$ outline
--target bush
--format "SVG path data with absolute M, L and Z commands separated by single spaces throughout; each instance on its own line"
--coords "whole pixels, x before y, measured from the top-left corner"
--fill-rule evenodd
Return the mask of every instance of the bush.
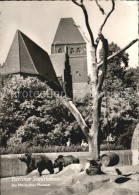
M 100 150 L 103 151 L 116 150 L 122 150 L 127 149 L 123 147 L 125 146 L 114 144 L 116 143 L 109 143 L 111 144 L 107 143 L 103 143 L 102 145 L 101 143 Z
M 23 143 L 17 146 L 10 146 L 6 148 L 2 147 L 1 150 L 1 154 L 14 154 L 31 153 L 53 153 L 70 152 L 88 152 L 89 150 L 89 148 L 87 147 L 83 147 L 80 145 L 72 145 L 68 147 L 69 146 L 46 146 L 48 145 L 43 146 L 43 147 L 39 145 L 40 146 L 33 146 L 29 147 L 28 144 L 29 143 Z M 127 149 L 122 146 L 123 145 L 118 145 L 110 143 L 111 144 L 103 143 L 100 147 L 101 151 L 116 150 L 122 150 Z
M 21 144 L 18 146 L 10 146 L 6 148 L 1 148 L 1 154 L 13 154 L 30 153 L 51 153 L 68 152 L 81 152 L 88 151 L 88 147 L 86 148 L 79 145 L 72 145 L 68 147 L 66 146 L 46 146 L 48 145 L 43 146 L 43 147 L 39 145 L 40 146 L 36 146 L 28 147 L 28 144 Z

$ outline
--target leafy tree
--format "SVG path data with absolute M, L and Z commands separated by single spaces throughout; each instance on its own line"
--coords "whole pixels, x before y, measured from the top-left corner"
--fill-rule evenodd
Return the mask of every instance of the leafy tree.
M 104 137 L 106 138 L 106 137 L 110 132 L 115 138 L 115 143 L 121 145 L 122 145 L 127 149 L 131 148 L 130 147 L 132 136 L 135 126 L 138 122 L 138 114 L 137 95 L 135 90 L 134 92 L 133 90 L 132 95 L 127 91 L 125 90 L 123 95 L 124 96 L 120 97 L 120 92 L 119 94 L 116 98 L 116 96 L 110 97 L 112 96 L 107 97 L 107 108 L 105 107 L 102 107 L 102 111 L 103 109 L 102 115 L 103 113 L 102 122 L 102 129 Z M 103 102 L 102 105 L 103 106 L 103 103 L 105 103 L 106 97 L 105 97 Z
M 137 68 L 130 68 L 125 72 L 124 79 L 124 87 L 127 88 L 131 87 L 132 88 L 137 91 L 138 89 L 138 82 L 139 72 L 139 68 L 137 65 Z
M 129 55 L 127 53 L 123 52 L 123 53 L 118 56 L 117 56 L 113 59 L 109 60 L 107 66 L 107 74 L 105 75 L 105 79 L 103 87 L 103 91 L 108 92 L 108 91 L 113 92 L 123 91 L 124 87 L 123 82 L 124 84 L 124 79 L 128 66 Z M 118 45 L 112 42 L 108 46 L 108 56 L 110 56 L 122 49 L 118 46 Z M 99 53 L 99 56 L 101 60 L 103 60 L 104 54 L 104 49 L 102 48 Z
M 1 98 L 0 117 L 1 142 L 1 146 L 11 145 L 15 145 L 26 142 L 31 145 L 62 145 L 66 143 L 67 139 L 73 135 L 78 134 L 79 128 L 74 118 L 67 109 L 63 106 L 53 90 L 47 85 L 47 83 L 42 82 L 39 78 L 35 77 L 29 77 L 25 78 L 21 77 L 13 77 L 7 81 L 2 91 L 0 98 Z M 73 139 L 73 143 L 77 143 L 80 139 Z

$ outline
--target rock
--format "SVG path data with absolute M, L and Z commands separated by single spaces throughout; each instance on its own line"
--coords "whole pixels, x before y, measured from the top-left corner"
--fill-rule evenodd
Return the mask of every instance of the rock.
M 95 181 L 95 177 L 93 181 L 89 181 L 86 183 L 85 184 L 88 191 L 89 192 L 90 192 L 103 186 L 103 184 L 110 181 L 110 179 L 109 178 L 103 179 L 105 178 L 97 178 Z
M 107 182 L 103 183 L 104 184 L 100 187 L 95 189 L 88 193 L 88 195 L 112 195 L 112 194 L 114 191 L 113 186 L 111 182 Z
M 107 174 L 97 175 L 92 175 L 94 176 L 87 175 L 85 171 L 79 172 L 81 171 L 83 167 L 78 164 L 79 165 L 73 164 L 75 165 L 70 165 L 65 168 L 64 169 L 64 170 L 57 174 L 49 174 L 50 181 L 41 181 L 39 182 L 43 184 L 46 183 L 50 183 L 50 187 L 40 187 L 36 188 L 32 187 L 28 188 L 25 188 L 26 192 L 24 194 L 26 195 L 31 193 L 28 193 L 33 191 L 34 195 L 40 194 L 55 195 L 72 195 L 70 194 L 77 195 L 138 195 L 139 190 L 138 185 L 139 178 L 139 174 L 137 173 L 133 175 L 126 177 L 122 175 L 111 175 Z M 13 183 L 12 178 L 2 178 L 1 181 L 3 188 L 3 192 L 7 189 L 7 185 L 10 189 L 11 195 L 20 194 L 20 192 L 16 191 L 16 194 L 15 191 L 20 189 L 11 187 L 11 183 Z M 121 174 L 126 174 L 130 172 L 138 172 L 139 167 L 137 166 L 121 166 L 117 168 L 123 173 Z M 44 176 L 40 177 L 37 170 L 35 170 L 26 176 L 17 177 L 14 179 L 29 178 L 27 177 L 32 178 L 36 176 L 40 179 Z M 16 184 L 20 182 L 18 181 L 14 182 Z M 125 178 L 123 179 L 121 181 L 121 178 Z M 34 183 L 32 184 L 36 183 L 38 182 L 32 182 Z M 5 194 L 7 194 L 6 191 Z M 113 166 L 112 169 L 113 171 Z M 30 191 L 27 190 L 29 189 Z
M 29 177 L 32 176 L 36 176 L 40 177 L 40 176 L 37 169 L 34 170 L 25 177 Z M 52 174 L 50 175 L 49 171 L 45 169 L 46 170 L 42 171 L 42 175 L 47 175 L 52 176 Z
M 86 195 L 88 191 L 86 187 L 86 186 L 79 181 L 77 181 L 73 186 L 72 184 L 73 190 L 74 188 L 75 193 L 81 193 L 85 195 L 85 193 Z
M 76 193 L 75 192 L 75 190 L 70 186 L 65 186 L 63 187 L 57 191 L 54 192 L 56 192 L 55 195 L 68 195 Z
M 116 188 L 112 194 L 113 195 L 132 195 L 132 191 L 129 189 L 123 188 L 119 189 L 121 188 Z
M 135 174 L 131 176 L 130 177 L 130 178 L 136 181 L 139 181 L 139 174 Z
M 39 177 L 39 174 L 37 169 L 34 170 L 25 177 L 30 177 L 35 176 Z
M 106 174 L 109 175 L 118 175 L 117 170 L 116 172 L 116 167 L 112 166 L 113 167 L 107 167 L 104 165 L 101 166 L 101 171 Z
M 58 176 L 65 176 L 68 175 L 66 176 L 79 173 L 84 170 L 83 166 L 80 164 L 72 164 L 64 168 L 61 172 L 57 173 Z
M 123 173 L 121 174 L 126 174 L 130 172 L 134 172 L 132 173 L 137 172 L 139 173 L 139 166 L 137 165 L 132 166 L 134 165 L 126 165 L 124 166 L 119 166 L 118 169 Z

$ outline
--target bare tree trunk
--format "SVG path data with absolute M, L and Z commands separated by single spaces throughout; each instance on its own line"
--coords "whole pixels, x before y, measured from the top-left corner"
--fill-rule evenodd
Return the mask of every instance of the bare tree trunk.
M 103 83 L 106 75 L 107 69 L 107 61 L 114 58 L 116 56 L 117 56 L 123 52 L 136 42 L 138 39 L 133 40 L 133 41 L 124 48 L 121 50 L 112 55 L 112 56 L 108 57 L 108 42 L 107 40 L 102 33 L 102 31 L 108 19 L 114 10 L 115 8 L 115 1 L 111 0 L 112 4 L 110 11 L 106 14 L 104 10 L 100 4 L 99 5 L 98 0 L 95 0 L 96 3 L 103 15 L 105 14 L 105 18 L 102 24 L 99 29 L 98 36 L 95 43 L 93 33 L 89 23 L 87 10 L 83 3 L 83 0 L 78 1 L 74 0 L 71 1 L 81 8 L 84 14 L 85 22 L 88 32 L 89 33 L 92 47 L 92 51 L 91 55 L 92 59 L 91 82 L 92 90 L 91 88 L 92 102 L 93 107 L 92 111 L 93 125 L 92 123 L 90 130 L 89 128 L 82 117 L 80 113 L 75 106 L 72 101 L 70 101 L 64 100 L 63 102 L 65 106 L 69 109 L 76 119 L 86 138 L 88 140 L 90 157 L 95 160 L 99 159 L 100 151 L 100 146 L 98 138 L 99 137 L 100 129 L 100 121 L 101 105 L 101 101 L 104 94 L 102 90 Z M 102 43 L 102 46 L 104 50 L 104 56 L 102 62 L 98 63 L 97 60 L 97 52 L 99 41 L 103 42 Z M 100 76 L 99 75 L 100 69 L 102 66 L 102 72 Z
M 93 119 L 93 123 L 91 127 L 89 132 L 89 136 L 88 140 L 89 148 L 90 157 L 95 160 L 97 160 L 99 157 L 100 153 L 99 142 L 98 137 L 100 129 L 100 100 L 99 95 L 97 91 L 97 89 L 93 96 L 93 114 L 92 112 Z
M 96 160 L 99 159 L 99 154 L 98 139 L 98 130 L 96 130 L 93 137 L 89 137 L 88 141 L 89 149 L 89 155 L 92 160 Z
M 92 124 L 90 129 L 89 132 L 88 140 L 89 148 L 90 157 L 95 160 L 97 160 L 99 157 L 99 153 L 100 153 L 98 141 L 99 127 L 99 99 L 98 84 L 98 80 L 97 65 L 96 48 L 92 46 L 92 50 L 91 54 L 92 60 L 92 67 L 91 84 L 92 88 L 91 92 L 92 98 L 92 103 L 93 107 L 92 112 L 93 124 Z

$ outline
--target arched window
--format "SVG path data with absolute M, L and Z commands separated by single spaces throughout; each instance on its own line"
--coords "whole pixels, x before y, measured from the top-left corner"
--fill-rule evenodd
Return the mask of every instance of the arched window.
M 72 47 L 70 50 L 70 54 L 74 54 L 74 49 Z
M 77 50 L 77 54 L 80 54 L 81 52 L 80 48 L 77 48 L 76 52 Z
M 62 53 L 62 49 L 60 47 L 58 50 L 58 53 Z

